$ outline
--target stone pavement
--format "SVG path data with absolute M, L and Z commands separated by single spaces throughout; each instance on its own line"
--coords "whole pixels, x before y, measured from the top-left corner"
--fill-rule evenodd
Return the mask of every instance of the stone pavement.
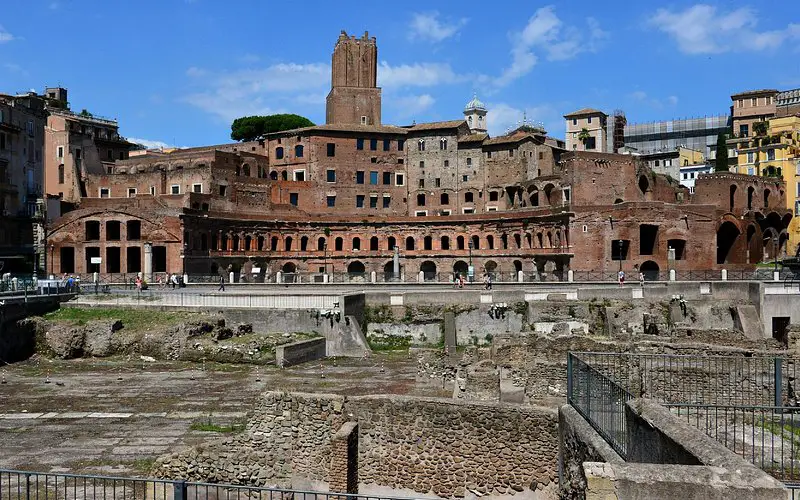
M 162 454 L 224 435 L 220 433 L 190 429 L 193 423 L 227 426 L 244 423 L 257 397 L 265 390 L 290 390 L 352 394 L 387 393 L 441 395 L 435 385 L 416 386 L 416 361 L 398 356 L 376 355 L 365 361 L 353 359 L 326 360 L 324 364 L 302 365 L 281 371 L 273 367 L 166 362 L 146 363 L 136 360 L 76 360 L 66 361 L 32 360 L 0 368 L 0 409 L 0 434 L 3 446 L 0 468 L 61 472 L 83 472 L 101 474 L 146 475 L 154 459 Z

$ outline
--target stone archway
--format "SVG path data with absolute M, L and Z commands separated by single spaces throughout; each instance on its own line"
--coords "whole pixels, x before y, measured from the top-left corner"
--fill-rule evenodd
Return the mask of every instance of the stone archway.
M 641 264 L 639 269 L 644 276 L 645 280 L 650 281 L 657 281 L 659 278 L 659 273 L 660 269 L 657 263 L 651 260 L 648 260 Z
M 282 278 L 284 283 L 296 283 L 297 274 L 297 267 L 295 263 L 291 262 L 285 262 L 281 268 L 283 276 Z
M 468 271 L 468 264 L 462 260 L 459 260 L 454 263 L 453 268 L 453 274 L 463 276 L 466 278 Z
M 733 256 L 732 251 L 737 242 L 739 237 L 741 234 L 737 226 L 732 221 L 726 221 L 722 223 L 717 231 L 717 255 L 716 264 L 723 264 L 730 263 Z
M 437 277 L 437 268 L 436 264 L 432 261 L 423 261 L 420 266 L 420 270 L 423 274 L 424 281 L 436 281 Z

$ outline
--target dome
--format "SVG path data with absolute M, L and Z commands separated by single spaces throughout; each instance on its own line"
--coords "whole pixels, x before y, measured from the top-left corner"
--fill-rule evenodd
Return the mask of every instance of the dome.
M 465 107 L 465 111 L 478 110 L 486 111 L 485 105 L 478 99 L 476 94 L 473 94 L 473 98 L 469 101 Z

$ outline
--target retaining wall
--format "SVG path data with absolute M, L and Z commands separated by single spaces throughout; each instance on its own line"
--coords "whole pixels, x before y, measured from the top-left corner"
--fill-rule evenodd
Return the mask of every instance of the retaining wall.
M 325 358 L 326 354 L 326 338 L 315 338 L 277 346 L 275 352 L 276 366 L 283 367 L 287 367 L 316 360 Z

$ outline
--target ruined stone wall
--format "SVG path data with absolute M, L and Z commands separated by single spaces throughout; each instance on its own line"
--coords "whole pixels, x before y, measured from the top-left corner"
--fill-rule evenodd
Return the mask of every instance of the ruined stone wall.
M 359 433 L 359 483 L 435 494 L 444 497 L 462 496 L 469 490 L 485 494 L 511 494 L 554 484 L 556 476 L 557 418 L 555 411 L 544 408 L 457 402 L 443 399 L 421 399 L 398 396 L 364 396 L 348 398 L 331 395 L 294 394 L 273 392 L 265 394 L 256 407 L 244 433 L 158 460 L 153 471 L 157 476 L 245 484 L 289 484 L 292 480 L 325 482 L 329 479 L 333 437 L 346 421 L 358 422 Z

